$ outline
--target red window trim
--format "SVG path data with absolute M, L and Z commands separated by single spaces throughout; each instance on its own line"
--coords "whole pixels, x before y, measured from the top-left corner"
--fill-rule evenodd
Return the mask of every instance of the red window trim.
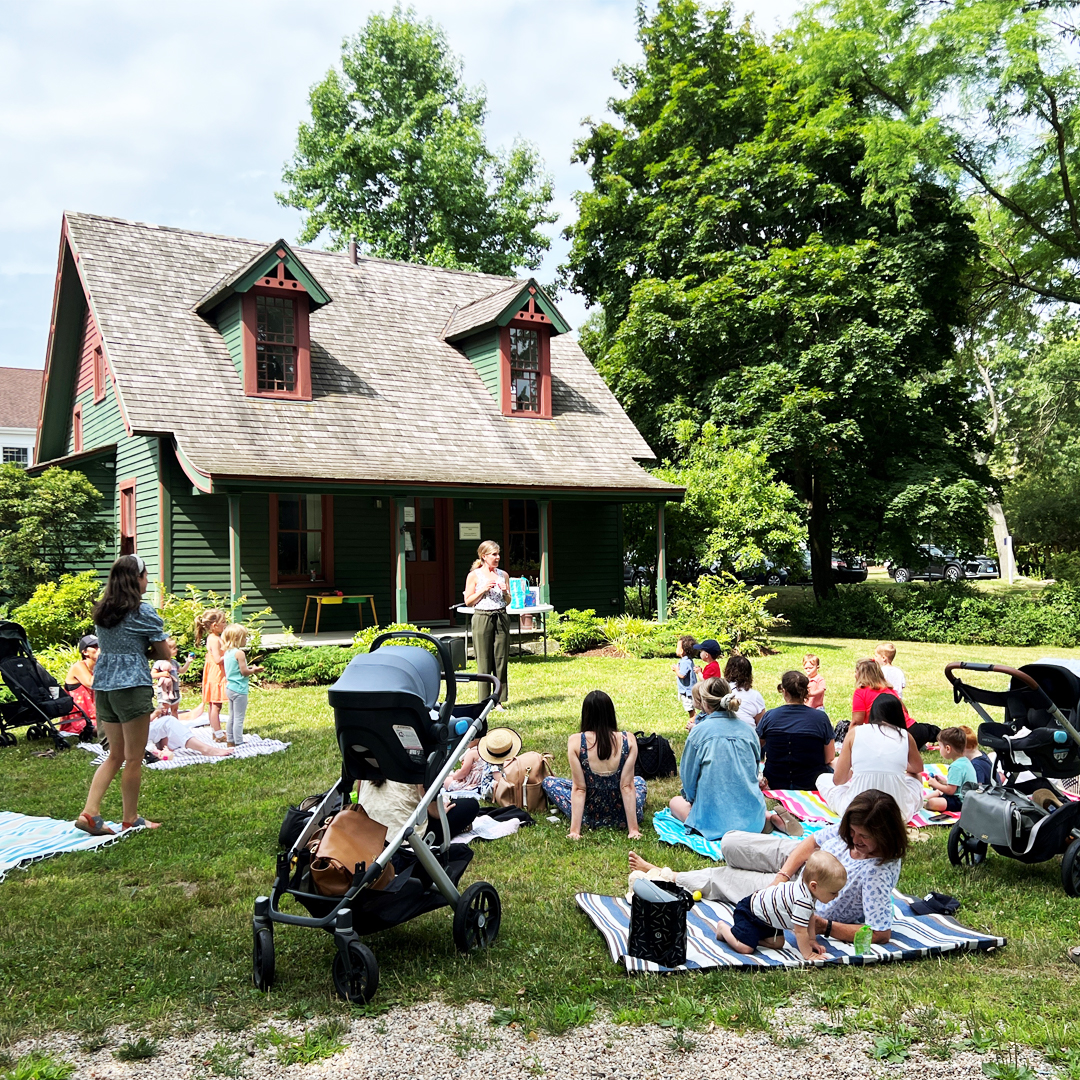
M 256 307 L 256 296 L 261 295 L 282 298 L 281 289 L 256 286 L 242 296 L 243 346 L 243 372 L 244 392 L 246 396 L 282 400 L 311 400 L 310 344 L 309 313 L 306 296 L 289 296 L 294 305 L 297 355 L 296 385 L 294 391 L 259 391 L 257 380 L 256 337 L 257 320 Z
M 74 407 L 72 424 L 73 432 L 73 453 L 81 453 L 83 450 L 83 406 L 80 404 Z
M 120 555 L 135 554 L 137 550 L 137 519 L 136 478 L 132 477 L 119 482 L 118 488 L 119 494 Z
M 95 404 L 103 400 L 106 393 L 106 378 L 102 344 L 99 343 L 95 348 L 93 354 L 93 400 Z
M 516 317 L 506 326 L 499 330 L 501 412 L 507 416 L 552 419 L 552 406 L 550 364 L 550 326 L 540 325 L 522 313 L 522 317 Z M 535 330 L 539 340 L 539 364 L 538 381 L 540 405 L 539 411 L 512 410 L 511 405 L 510 327 Z
M 278 525 L 279 517 L 278 494 L 272 493 L 269 499 L 269 545 L 270 583 L 272 587 L 279 589 L 326 587 L 334 585 L 334 546 L 333 495 L 322 495 L 322 531 L 323 535 L 322 556 L 323 576 L 313 581 L 309 579 L 299 580 L 288 579 L 281 581 L 278 574 Z

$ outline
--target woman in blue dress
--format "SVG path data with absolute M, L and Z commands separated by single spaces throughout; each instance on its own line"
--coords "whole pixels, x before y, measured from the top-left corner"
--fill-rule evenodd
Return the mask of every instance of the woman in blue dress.
M 580 839 L 582 825 L 592 828 L 626 828 L 631 839 L 641 838 L 639 827 L 643 817 L 647 790 L 645 780 L 635 775 L 637 744 L 633 733 L 619 731 L 613 701 L 604 691 L 595 690 L 586 695 L 582 707 L 580 733 L 569 736 L 567 750 L 572 779 L 549 777 L 544 779 L 543 786 L 546 795 L 562 813 L 570 818 L 569 838 Z

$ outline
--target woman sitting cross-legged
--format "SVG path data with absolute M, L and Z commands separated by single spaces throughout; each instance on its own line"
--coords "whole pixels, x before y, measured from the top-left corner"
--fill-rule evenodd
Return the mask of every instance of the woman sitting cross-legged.
M 714 677 L 694 685 L 694 699 L 700 714 L 686 741 L 681 762 L 682 794 L 669 802 L 671 814 L 708 839 L 716 840 L 732 829 L 759 832 L 764 828 L 784 827 L 779 815 L 769 815 L 758 781 L 758 767 L 761 751 L 757 729 L 738 718 L 739 699 L 723 678 Z
M 571 735 L 566 746 L 572 780 L 550 776 L 543 780 L 544 792 L 560 811 L 570 818 L 569 838 L 579 839 L 583 825 L 592 828 L 626 828 L 631 839 L 639 838 L 647 792 L 646 782 L 635 774 L 637 744 L 634 734 L 618 730 L 615 708 L 611 698 L 603 691 L 595 690 L 587 694 L 582 704 L 580 734 Z
M 846 883 L 834 900 L 818 908 L 810 927 L 810 936 L 822 935 L 849 943 L 863 924 L 871 926 L 873 944 L 885 944 L 891 939 L 893 912 L 891 893 L 897 882 L 908 844 L 907 830 L 894 798 L 883 791 L 868 789 L 853 797 L 838 825 L 829 826 L 801 840 L 778 834 L 731 832 L 725 836 L 721 844 L 726 866 L 677 874 L 647 862 L 631 851 L 629 869 L 672 881 L 689 891 L 700 891 L 704 899 L 735 904 L 760 889 L 797 878 L 813 850 L 823 850 L 837 857 L 847 873 Z
M 923 807 L 922 758 L 905 724 L 905 714 L 901 702 L 891 693 L 883 693 L 873 700 L 866 723 L 853 721 L 832 773 L 824 773 L 817 778 L 816 787 L 822 798 L 835 813 L 842 815 L 858 792 L 870 789 L 885 791 L 895 799 L 905 822 Z

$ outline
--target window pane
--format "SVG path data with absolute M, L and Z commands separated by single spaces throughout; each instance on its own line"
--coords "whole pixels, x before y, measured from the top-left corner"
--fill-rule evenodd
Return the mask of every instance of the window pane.
M 294 309 L 292 300 L 274 297 L 256 296 L 257 316 L 257 338 L 261 342 L 294 345 Z
M 294 532 L 279 532 L 278 537 L 278 571 L 279 577 L 296 577 L 300 575 L 300 554 L 299 550 L 301 534 Z
M 509 528 L 511 532 L 524 530 L 525 526 L 525 500 L 508 500 L 508 518 Z
M 538 532 L 539 528 L 539 514 L 537 501 L 533 500 L 523 500 L 525 508 L 526 520 L 525 527 L 530 531 Z
M 322 528 L 322 496 L 316 495 L 305 496 L 306 518 L 304 525 L 305 528 L 318 530 Z
M 25 466 L 28 464 L 28 449 L 24 447 L 3 447 L 3 463 L 13 463 Z
M 256 347 L 257 390 L 262 391 L 291 391 L 295 390 L 296 372 L 296 349 L 290 346 L 272 345 L 259 342 Z
M 512 370 L 511 399 L 511 408 L 516 411 L 538 411 L 537 399 L 536 372 L 520 372 Z
M 535 371 L 539 371 L 539 336 L 537 331 L 529 329 L 510 327 L 510 361 L 511 367 Z
M 296 530 L 301 528 L 300 509 L 300 496 L 279 495 L 278 500 L 278 529 Z
M 322 573 L 321 542 L 322 536 L 320 532 L 306 533 L 301 549 L 303 553 L 303 558 L 300 571 L 305 574 L 314 573 L 316 578 L 321 577 Z

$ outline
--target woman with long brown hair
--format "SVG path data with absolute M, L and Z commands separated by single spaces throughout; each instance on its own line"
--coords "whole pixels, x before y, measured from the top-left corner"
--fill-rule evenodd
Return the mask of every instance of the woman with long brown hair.
M 154 708 L 153 687 L 148 658 L 168 660 L 167 635 L 161 618 L 151 605 L 142 600 L 149 581 L 144 559 L 137 555 L 127 555 L 115 560 L 103 594 L 92 611 L 100 650 L 94 670 L 94 697 L 99 729 L 108 740 L 109 754 L 94 774 L 84 808 L 74 824 L 81 830 L 95 836 L 114 834 L 101 815 L 101 802 L 113 779 L 121 770 L 122 828 L 142 827 L 157 828 L 157 824 L 138 815 L 138 799 L 151 715 Z

